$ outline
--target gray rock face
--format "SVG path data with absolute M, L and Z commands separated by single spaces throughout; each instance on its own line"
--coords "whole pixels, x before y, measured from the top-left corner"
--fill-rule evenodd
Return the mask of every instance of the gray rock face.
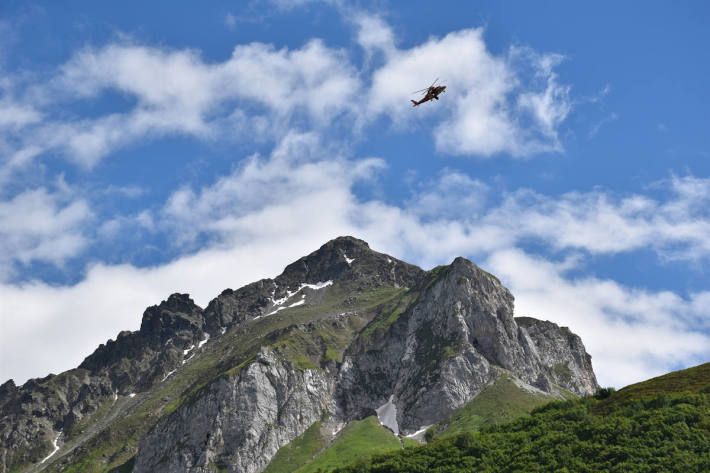
M 566 332 L 553 324 L 519 326 L 513 317 L 513 296 L 494 277 L 463 258 L 457 258 L 450 266 L 441 270 L 433 282 L 427 282 L 416 303 L 403 314 L 381 340 L 362 344 L 351 351 L 341 370 L 339 397 L 342 417 L 348 418 L 360 416 L 368 407 L 381 405 L 392 395 L 397 408 L 399 430 L 410 432 L 439 421 L 477 395 L 496 375 L 493 366 L 508 370 L 524 382 L 548 393 L 554 393 L 556 385 L 580 395 L 591 394 L 598 388 L 591 366 L 591 361 L 578 337 L 569 338 Z
M 592 368 L 591 357 L 587 353 L 580 337 L 573 333 L 566 327 L 560 327 L 552 322 L 539 320 L 528 317 L 517 317 L 516 322 L 527 331 L 533 342 L 540 359 L 548 369 L 547 373 L 557 385 L 573 393 L 581 396 L 595 392 L 599 387 Z
M 513 318 L 514 297 L 495 277 L 462 258 L 428 272 L 370 249 L 366 242 L 345 236 L 324 244 L 319 250 L 291 264 L 276 279 L 265 279 L 236 290 L 226 289 L 203 310 L 185 294 L 176 294 L 145 311 L 139 332 L 125 332 L 100 347 L 77 369 L 18 387 L 11 382 L 0 385 L 0 473 L 15 465 L 38 461 L 52 451 L 52 442 L 59 431 L 71 433 L 72 426 L 89 416 L 110 396 L 146 391 L 149 396 L 170 373 L 184 365 L 189 355 L 199 361 L 203 351 L 190 351 L 209 335 L 216 340 L 229 328 L 247 335 L 252 326 L 286 307 L 308 304 L 311 316 L 262 334 L 248 362 L 234 369 L 229 357 L 216 360 L 206 384 L 173 412 L 165 416 L 141 439 L 133 472 L 262 472 L 277 451 L 326 415 L 334 425 L 370 415 L 377 409 L 388 414 L 387 422 L 405 435 L 446 418 L 453 410 L 469 402 L 503 370 L 539 390 L 553 394 L 563 389 L 579 395 L 591 394 L 598 388 L 589 356 L 579 338 L 564 327 L 530 318 Z M 358 313 L 359 297 L 383 290 L 394 297 Z
M 54 449 L 52 443 L 60 431 L 69 431 L 82 419 L 93 414 L 101 402 L 107 399 L 113 394 L 110 381 L 107 377 L 93 376 L 86 370 L 76 369 L 64 373 L 58 376 L 50 375 L 44 378 L 31 380 L 18 389 L 11 380 L 0 387 L 0 446 L 0 471 L 4 472 L 8 470 L 10 465 L 35 462 L 44 457 Z
M 238 374 L 216 380 L 193 404 L 184 406 L 157 426 L 141 443 L 134 472 L 150 471 L 156 473 L 167 473 L 183 471 L 210 473 L 216 468 L 230 471 L 250 473 L 263 470 L 280 447 L 289 443 L 325 414 L 334 412 L 333 391 L 333 376 L 321 370 L 296 370 L 290 364 L 279 361 L 270 350 L 262 349 L 254 361 Z
M 89 370 L 95 374 L 104 374 L 110 378 L 118 394 L 127 394 L 131 392 L 140 392 L 148 389 L 168 373 L 180 365 L 184 350 L 197 343 L 205 337 L 203 311 L 187 294 L 173 294 L 159 305 L 150 307 L 144 311 L 140 330 L 136 332 L 121 331 L 115 341 L 110 340 L 105 344 L 100 345 L 94 352 L 81 363 L 80 368 Z

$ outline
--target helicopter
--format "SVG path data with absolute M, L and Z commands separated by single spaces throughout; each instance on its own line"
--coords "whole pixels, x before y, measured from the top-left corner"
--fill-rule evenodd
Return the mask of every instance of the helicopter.
M 440 79 L 437 78 L 429 87 L 413 92 L 413 94 L 425 92 L 424 96 L 420 101 L 411 100 L 413 106 L 417 106 L 425 102 L 429 101 L 433 99 L 439 100 L 439 95 L 445 91 L 446 87 L 445 85 L 435 86 L 436 82 Z

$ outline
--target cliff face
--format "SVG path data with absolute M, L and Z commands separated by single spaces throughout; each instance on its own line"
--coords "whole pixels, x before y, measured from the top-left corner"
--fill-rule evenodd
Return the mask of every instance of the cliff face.
M 99 347 L 71 376 L 73 389 L 59 387 L 69 381 L 35 380 L 20 388 L 8 385 L 0 388 L 0 406 L 3 410 L 0 432 L 5 468 L 35 462 L 26 471 L 39 471 L 36 462 L 51 452 L 57 433 L 63 432 L 58 453 L 46 465 L 51 472 L 90 456 L 92 451 L 113 452 L 103 463 L 114 466 L 135 454 L 133 472 L 261 472 L 278 450 L 320 420 L 333 431 L 348 422 L 378 412 L 383 423 L 396 432 L 409 433 L 439 421 L 475 397 L 504 370 L 525 386 L 559 398 L 568 391 L 582 396 L 598 389 L 590 360 L 579 337 L 552 323 L 529 318 L 513 318 L 513 296 L 497 279 L 463 258 L 428 272 L 371 250 L 366 243 L 346 236 L 327 243 L 317 251 L 289 265 L 278 278 L 259 281 L 237 290 L 226 290 L 202 310 L 185 295 L 174 295 L 159 305 L 146 310 L 140 332 L 122 332 L 117 339 Z M 54 406 L 61 406 L 39 414 L 32 406 Z M 119 425 L 114 420 L 120 410 L 125 418 Z M 114 437 L 100 439 L 108 429 Z M 67 372 L 55 378 L 69 379 Z
M 197 399 L 157 425 L 153 432 L 141 442 L 134 471 L 172 472 L 185 471 L 212 473 L 215 468 L 249 473 L 263 470 L 280 447 L 292 441 L 326 413 L 334 411 L 333 392 L 334 387 L 333 378 L 327 371 L 313 370 L 294 370 L 290 364 L 278 360 L 272 351 L 261 349 L 253 362 L 233 376 L 224 377 L 211 384 Z

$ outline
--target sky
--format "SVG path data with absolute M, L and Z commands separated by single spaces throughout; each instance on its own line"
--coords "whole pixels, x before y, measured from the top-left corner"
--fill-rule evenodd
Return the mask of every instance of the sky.
M 279 274 L 286 265 L 340 234 L 363 238 L 374 249 L 429 269 L 463 255 L 497 276 L 515 294 L 515 316 L 533 316 L 567 326 L 582 337 L 601 385 L 618 387 L 710 360 L 710 87 L 710 3 L 699 1 L 598 2 L 522 1 L 431 2 L 276 0 L 237 2 L 42 2 L 7 0 L 0 7 L 0 383 L 12 377 L 16 383 L 75 367 L 100 344 L 123 330 L 138 330 L 143 310 L 177 292 L 188 293 L 203 307 L 223 290 Z M 448 87 L 439 100 L 413 108 L 409 100 L 435 80 Z

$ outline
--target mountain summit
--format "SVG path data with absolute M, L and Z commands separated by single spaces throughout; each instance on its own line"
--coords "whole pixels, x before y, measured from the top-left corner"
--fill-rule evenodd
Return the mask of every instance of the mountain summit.
M 371 249 L 365 241 L 341 236 L 286 267 L 282 275 L 223 292 L 202 309 L 185 294 L 176 294 L 144 311 L 140 331 L 122 333 L 100 346 L 75 369 L 17 386 L 10 381 L 0 386 L 0 471 L 72 471 L 195 472 L 261 472 L 290 444 L 316 427 L 324 448 L 343 435 L 342 428 L 373 415 L 394 434 L 416 436 L 432 425 L 445 425 L 453 415 L 505 378 L 520 392 L 546 399 L 592 394 L 598 387 L 589 356 L 579 338 L 566 328 L 532 318 L 513 318 L 513 296 L 495 277 L 463 258 L 427 271 Z

